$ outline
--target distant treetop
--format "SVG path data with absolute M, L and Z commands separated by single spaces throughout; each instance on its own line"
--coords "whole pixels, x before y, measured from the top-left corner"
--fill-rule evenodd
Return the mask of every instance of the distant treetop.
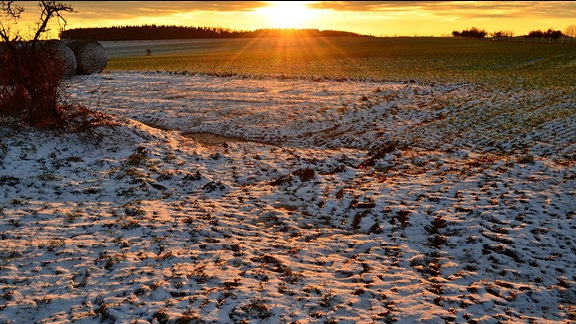
M 62 31 L 60 34 L 60 39 L 89 40 L 109 41 L 128 40 L 154 40 L 177 39 L 204 39 L 227 38 L 245 38 L 268 37 L 336 37 L 340 36 L 357 37 L 367 36 L 351 32 L 330 30 L 306 29 L 260 29 L 252 31 L 239 31 L 216 27 L 195 27 L 173 26 L 141 25 L 143 26 L 124 26 L 89 28 L 79 28 Z
M 481 30 L 475 27 L 472 27 L 472 28 L 468 30 L 464 30 L 460 32 L 458 31 L 453 31 L 452 34 L 455 37 L 460 37 L 479 38 L 483 38 L 488 34 L 485 30 Z

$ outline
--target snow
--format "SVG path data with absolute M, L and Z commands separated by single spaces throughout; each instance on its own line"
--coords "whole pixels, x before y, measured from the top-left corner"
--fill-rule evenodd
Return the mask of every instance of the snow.
M 83 133 L 46 131 L 10 124 L 0 125 L 0 321 L 4 323 L 41 322 L 253 322 L 348 323 L 389 322 L 565 322 L 576 319 L 575 168 L 576 141 L 574 92 L 550 89 L 495 90 L 477 84 L 419 83 L 230 77 L 160 73 L 108 72 L 97 75 L 74 77 L 65 84 L 69 99 L 111 116 L 108 122 Z

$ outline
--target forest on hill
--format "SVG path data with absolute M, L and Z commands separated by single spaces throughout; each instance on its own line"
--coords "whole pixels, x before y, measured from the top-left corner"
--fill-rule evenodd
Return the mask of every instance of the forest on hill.
M 108 41 L 131 40 L 155 40 L 178 39 L 210 39 L 233 38 L 283 37 L 289 36 L 296 37 L 363 37 L 367 36 L 351 32 L 330 30 L 306 29 L 260 29 L 252 31 L 240 31 L 216 27 L 195 27 L 173 26 L 142 25 L 144 26 L 119 26 L 113 27 L 79 28 L 62 31 L 60 34 L 61 39 L 89 40 Z

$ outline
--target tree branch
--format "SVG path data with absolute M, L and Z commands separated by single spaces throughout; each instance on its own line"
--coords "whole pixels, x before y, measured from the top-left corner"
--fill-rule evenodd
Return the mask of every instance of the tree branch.
M 50 19 L 54 16 L 62 20 L 66 25 L 66 21 L 63 17 L 60 12 L 75 12 L 72 6 L 54 1 L 40 1 L 39 5 L 42 9 L 42 12 L 40 16 L 40 20 L 38 29 L 32 41 L 37 42 L 42 34 L 47 31 L 47 26 Z
M 0 17 L 5 17 L 12 20 L 17 21 L 20 17 L 21 13 L 25 10 L 23 6 L 15 5 L 13 1 L 0 1 Z M 0 20 L 0 38 L 5 42 L 10 42 L 10 28 L 5 26 Z M 18 36 L 15 36 L 14 40 L 18 40 Z
M 5 15 L 15 20 L 20 18 L 20 14 L 24 11 L 24 7 L 22 6 L 16 5 L 15 6 L 14 1 L 1 1 L 0 4 L 0 11 Z

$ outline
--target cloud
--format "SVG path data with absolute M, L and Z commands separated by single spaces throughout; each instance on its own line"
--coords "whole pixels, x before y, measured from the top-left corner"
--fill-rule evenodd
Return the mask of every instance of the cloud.
M 364 12 L 369 11 L 384 11 L 392 9 L 405 8 L 410 8 L 418 7 L 422 4 L 430 4 L 430 2 L 420 1 L 318 1 L 309 5 L 309 7 L 313 9 L 330 9 L 338 11 L 360 11 Z
M 83 19 L 96 19 L 100 20 L 109 19 L 113 19 L 132 18 L 140 16 L 146 16 L 153 17 L 166 16 L 188 12 L 210 11 L 215 12 L 226 12 L 251 11 L 268 5 L 264 2 L 260 1 L 175 1 L 171 2 L 165 1 L 73 1 L 69 3 L 75 8 L 77 17 Z
M 571 18 L 576 17 L 576 2 L 570 1 L 310 1 L 307 6 L 312 9 L 320 9 L 343 13 L 348 12 L 376 14 L 380 13 L 406 15 L 422 15 L 456 19 L 469 19 L 528 18 L 533 17 L 550 19 Z M 70 18 L 82 20 L 108 21 L 124 19 L 166 17 L 180 14 L 206 12 L 219 13 L 250 12 L 271 5 L 265 1 L 121 1 L 68 1 L 77 11 Z M 30 8 L 37 3 L 28 3 Z
M 305 1 L 308 8 L 318 10 L 313 28 L 328 29 L 340 29 L 365 34 L 430 34 L 439 35 L 443 33 L 440 29 L 467 28 L 474 25 L 479 27 L 491 29 L 505 28 L 514 29 L 518 33 L 527 33 L 530 28 L 562 28 L 567 25 L 576 23 L 572 22 L 576 14 L 576 1 L 336 1 Z M 63 0 L 73 6 L 77 13 L 64 15 L 68 22 L 68 28 L 117 26 L 122 25 L 162 24 L 215 26 L 243 30 L 261 29 L 264 23 L 259 9 L 270 6 L 269 1 L 67 1 Z M 27 15 L 26 22 L 32 24 L 39 15 L 37 2 L 24 2 L 28 11 L 37 13 Z M 57 31 L 59 26 L 54 26 L 52 30 Z M 22 29 L 27 28 L 21 23 Z
M 576 2 L 568 1 L 319 1 L 309 5 L 310 8 L 317 9 L 329 9 L 337 11 L 370 12 L 417 12 L 437 16 L 451 16 L 464 19 L 485 18 L 521 18 L 534 17 L 557 18 L 569 18 L 576 17 Z

